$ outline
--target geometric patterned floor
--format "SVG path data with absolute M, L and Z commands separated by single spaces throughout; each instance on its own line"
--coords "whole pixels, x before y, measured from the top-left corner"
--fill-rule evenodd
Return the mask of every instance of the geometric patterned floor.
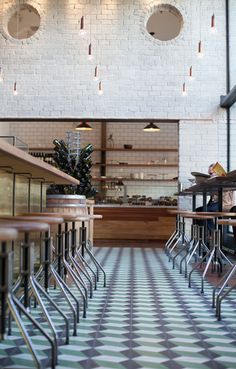
M 214 315 L 214 311 L 211 307 L 212 286 L 206 281 L 204 296 L 199 292 L 200 280 L 198 274 L 194 275 L 192 288 L 189 289 L 184 276 L 179 274 L 178 269 L 173 270 L 162 249 L 129 247 L 125 248 L 106 248 L 97 248 L 96 253 L 98 259 L 102 262 L 107 274 L 107 287 L 103 288 L 101 281 L 93 299 L 89 300 L 89 306 L 86 319 L 81 318 L 78 328 L 78 337 L 70 337 L 70 345 L 59 346 L 59 361 L 57 369 L 158 369 L 236 369 L 236 295 L 222 305 L 222 321 L 217 321 Z M 36 367 L 15 326 L 12 336 L 0 343 L 0 368 L 22 369 Z M 47 347 L 43 338 L 37 335 L 33 337 L 39 353 L 44 358 L 47 353 Z

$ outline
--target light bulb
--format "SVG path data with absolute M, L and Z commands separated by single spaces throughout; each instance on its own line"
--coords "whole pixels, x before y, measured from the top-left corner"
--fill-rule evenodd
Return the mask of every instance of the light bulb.
M 189 69 L 189 76 L 188 74 L 189 80 L 189 81 L 193 81 L 194 79 L 193 73 L 193 69 L 191 65 Z
M 215 15 L 213 14 L 211 18 L 211 23 L 210 32 L 211 34 L 215 34 L 216 33 L 215 20 Z
M 84 16 L 82 16 L 80 20 L 80 27 L 79 34 L 82 36 L 86 34 L 86 31 L 84 27 Z
M 186 84 L 187 83 L 183 83 L 182 90 L 182 95 L 185 96 L 187 95 Z
M 13 88 L 13 95 L 16 96 L 18 95 L 17 87 L 17 83 L 15 81 Z
M 199 41 L 198 46 L 198 53 L 197 54 L 198 58 L 202 58 L 203 56 L 202 47 L 202 43 L 203 42 Z
M 98 94 L 101 95 L 103 94 L 102 82 L 100 80 L 98 87 Z
M 3 83 L 3 71 L 1 66 L 0 69 L 0 83 Z
M 88 49 L 88 59 L 90 62 L 93 58 L 92 53 L 92 46 L 90 42 Z
M 98 80 L 98 67 L 96 66 L 94 71 L 94 75 L 93 80 L 96 81 Z

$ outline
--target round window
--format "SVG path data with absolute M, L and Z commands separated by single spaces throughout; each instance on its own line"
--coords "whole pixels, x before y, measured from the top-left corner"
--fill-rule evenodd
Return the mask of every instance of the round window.
M 29 38 L 35 34 L 39 28 L 40 24 L 40 16 L 38 12 L 35 8 L 28 4 L 22 4 L 11 16 L 9 20 L 7 25 L 10 36 L 16 39 L 25 39 Z
M 158 6 L 153 14 L 148 19 L 146 27 L 149 34 L 153 37 L 162 41 L 172 40 L 178 36 L 182 28 L 183 24 L 183 18 L 181 14 L 178 9 L 171 5 L 167 4 L 163 4 Z

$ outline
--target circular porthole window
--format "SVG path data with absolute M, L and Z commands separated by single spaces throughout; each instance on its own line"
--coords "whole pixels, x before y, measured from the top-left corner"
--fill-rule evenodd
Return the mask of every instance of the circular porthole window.
M 19 8 L 15 10 L 9 19 L 7 26 L 9 35 L 13 38 L 16 39 L 23 40 L 21 39 L 26 39 L 31 37 L 36 33 L 39 28 L 40 24 L 40 16 L 38 12 L 35 8 L 28 4 L 22 4 Z
M 183 24 L 183 18 L 181 14 L 178 9 L 171 5 L 167 4 L 161 4 L 156 8 L 154 13 L 149 17 L 146 27 L 149 34 L 153 37 L 157 39 L 162 41 L 166 41 L 171 40 L 175 38 L 180 34 Z

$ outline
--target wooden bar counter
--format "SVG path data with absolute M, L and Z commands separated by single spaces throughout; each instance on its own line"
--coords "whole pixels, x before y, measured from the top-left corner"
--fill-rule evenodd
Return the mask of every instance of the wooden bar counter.
M 142 206 L 120 205 L 94 205 L 94 213 L 103 215 L 103 219 L 94 222 L 94 240 L 141 240 L 146 241 L 165 240 L 169 238 L 175 227 L 175 215 L 168 212 L 169 209 L 173 209 L 175 207 L 159 206 Z

